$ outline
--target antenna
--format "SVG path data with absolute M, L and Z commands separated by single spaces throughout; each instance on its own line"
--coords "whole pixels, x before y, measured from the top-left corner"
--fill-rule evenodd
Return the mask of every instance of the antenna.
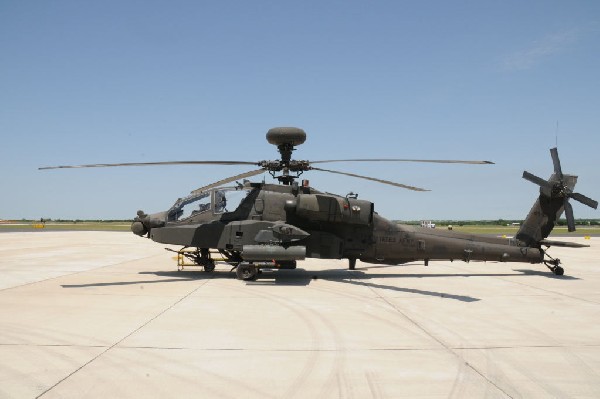
M 555 146 L 557 149 L 558 145 L 558 139 L 559 123 L 557 119 L 556 124 L 555 141 Z

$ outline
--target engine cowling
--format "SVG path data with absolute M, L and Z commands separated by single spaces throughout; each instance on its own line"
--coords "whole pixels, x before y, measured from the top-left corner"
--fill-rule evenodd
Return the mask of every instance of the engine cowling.
M 313 221 L 337 223 L 345 223 L 363 225 L 368 225 L 372 223 L 374 210 L 374 206 L 372 202 L 350 198 L 346 198 L 323 194 L 303 194 L 298 196 L 294 210 L 296 215 Z M 286 204 L 286 210 L 292 210 L 292 204 Z

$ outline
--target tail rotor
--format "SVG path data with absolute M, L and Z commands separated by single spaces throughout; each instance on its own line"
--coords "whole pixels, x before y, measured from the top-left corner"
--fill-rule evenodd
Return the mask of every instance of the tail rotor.
M 550 150 L 554 168 L 554 173 L 549 180 L 545 180 L 526 171 L 523 172 L 523 178 L 541 187 L 542 191 L 549 197 L 553 199 L 563 198 L 563 205 L 569 232 L 575 231 L 575 223 L 572 206 L 569 202 L 571 198 L 594 209 L 598 208 L 598 202 L 580 193 L 573 192 L 577 177 L 563 174 L 557 148 L 553 148 Z

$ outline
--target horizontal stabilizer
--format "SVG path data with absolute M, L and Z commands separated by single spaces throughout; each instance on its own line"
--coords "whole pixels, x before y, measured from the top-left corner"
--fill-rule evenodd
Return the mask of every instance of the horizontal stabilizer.
M 544 239 L 539 242 L 542 245 L 550 247 L 552 246 L 559 247 L 580 248 L 586 247 L 590 247 L 590 245 L 574 243 L 572 242 L 556 241 Z

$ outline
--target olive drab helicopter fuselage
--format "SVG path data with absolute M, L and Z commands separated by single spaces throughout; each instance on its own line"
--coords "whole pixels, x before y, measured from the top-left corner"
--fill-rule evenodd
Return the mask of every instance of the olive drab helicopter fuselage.
M 298 161 L 290 159 L 294 147 L 304 142 L 306 136 L 303 130 L 296 128 L 272 128 L 267 134 L 267 140 L 278 147 L 282 160 L 254 162 L 232 161 L 184 161 L 47 167 L 42 169 L 85 167 L 130 166 L 187 164 L 258 165 L 259 169 L 231 177 L 193 191 L 188 197 L 178 199 L 169 210 L 149 215 L 140 210 L 130 227 L 134 234 L 147 237 L 160 243 L 182 246 L 180 253 L 210 272 L 216 267 L 212 253 L 218 251 L 222 259 L 235 268 L 238 278 L 246 280 L 256 279 L 261 268 L 291 269 L 304 258 L 348 259 L 350 269 L 355 269 L 356 260 L 369 263 L 395 265 L 422 259 L 426 265 L 432 260 L 488 261 L 543 263 L 558 276 L 564 273 L 559 260 L 549 256 L 546 251 L 550 246 L 580 247 L 585 245 L 546 240 L 560 215 L 565 212 L 570 232 L 575 230 L 573 212 L 568 199 L 572 199 L 597 209 L 597 202 L 581 194 L 573 192 L 577 176 L 563 175 L 556 148 L 551 150 L 555 171 L 547 181 L 524 171 L 523 177 L 540 186 L 540 194 L 514 239 L 399 224 L 386 219 L 375 212 L 375 204 L 351 194 L 342 197 L 311 188 L 307 180 L 297 181 L 302 172 L 313 170 L 351 176 L 418 191 L 426 191 L 419 188 L 376 178 L 314 167 L 313 164 L 331 162 L 421 162 L 487 164 L 492 163 L 487 161 L 416 160 L 410 159 L 362 159 L 315 161 Z M 254 183 L 244 179 L 268 171 L 280 184 Z M 234 186 L 226 185 L 236 181 Z

